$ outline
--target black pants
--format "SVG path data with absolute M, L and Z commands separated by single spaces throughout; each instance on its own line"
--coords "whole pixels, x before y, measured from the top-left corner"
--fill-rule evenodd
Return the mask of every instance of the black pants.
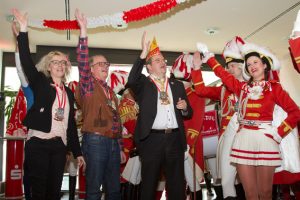
M 166 180 L 166 187 L 168 198 L 168 200 L 183 200 L 185 195 L 184 172 L 184 151 L 181 144 L 180 138 L 180 134 L 179 130 L 171 133 L 152 133 L 144 140 L 140 142 L 139 146 L 139 150 L 141 161 L 142 168 L 141 169 L 142 182 L 141 183 L 141 200 L 154 200 L 157 186 L 160 178 L 161 170 L 165 176 Z
M 60 200 L 60 192 L 62 183 L 65 161 L 66 163 L 66 147 L 60 138 L 50 139 L 49 140 L 33 137 L 26 142 L 25 149 L 25 158 L 27 163 L 29 176 L 31 184 L 32 190 L 32 200 Z

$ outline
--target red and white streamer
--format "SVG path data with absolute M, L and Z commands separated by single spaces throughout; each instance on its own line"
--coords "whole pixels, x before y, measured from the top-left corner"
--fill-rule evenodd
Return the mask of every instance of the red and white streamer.
M 132 9 L 128 11 L 119 12 L 111 15 L 106 15 L 95 17 L 87 17 L 87 28 L 95 28 L 99 27 L 110 26 L 118 29 L 127 28 L 129 22 L 140 21 L 166 12 L 173 8 L 179 4 L 187 2 L 185 0 L 159 0 L 137 8 Z M 51 20 L 43 19 L 45 20 L 29 19 L 29 26 L 35 28 L 50 28 L 58 30 L 66 30 L 79 29 L 79 27 L 76 20 Z

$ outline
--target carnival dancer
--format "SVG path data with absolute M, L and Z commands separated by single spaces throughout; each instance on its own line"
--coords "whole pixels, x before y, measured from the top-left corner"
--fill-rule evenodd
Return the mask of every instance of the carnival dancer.
M 271 75 L 270 70 L 275 70 L 279 68 L 279 63 L 275 56 L 267 50 L 254 44 L 247 43 L 242 46 L 241 51 L 245 61 L 246 70 L 250 76 L 250 80 L 246 83 L 241 83 L 225 70 L 222 67 L 216 60 L 213 54 L 209 52 L 206 45 L 199 43 L 197 45 L 198 50 L 204 54 L 203 62 L 206 62 L 213 70 L 216 75 L 220 77 L 225 85 L 239 97 L 238 119 L 240 126 L 235 136 L 230 157 L 231 162 L 236 164 L 238 174 L 245 190 L 247 199 L 272 199 L 272 190 L 273 176 L 276 168 L 282 164 L 279 144 L 284 137 L 296 126 L 300 118 L 300 110 L 296 104 L 278 82 L 268 80 Z M 274 106 L 279 105 L 287 112 L 287 116 L 284 120 L 278 127 L 272 126 Z
M 221 179 L 222 190 L 224 199 L 233 199 L 237 197 L 236 187 L 238 188 L 238 193 L 240 194 L 237 199 L 243 199 L 244 197 L 242 186 L 239 183 L 235 188 L 236 178 L 236 167 L 229 162 L 231 148 L 235 134 L 238 128 L 237 114 L 238 104 L 238 97 L 224 85 L 220 86 L 210 87 L 205 86 L 200 68 L 202 64 L 199 51 L 194 54 L 194 63 L 197 63 L 192 74 L 192 76 L 196 92 L 199 96 L 208 98 L 215 100 L 220 101 L 221 107 L 220 113 L 221 123 L 219 139 L 217 151 L 217 176 L 213 179 Z M 243 56 L 241 55 L 239 47 L 245 43 L 240 37 L 236 36 L 230 41 L 226 45 L 223 51 L 223 57 L 225 58 L 226 70 L 241 82 L 247 81 L 250 77 L 245 73 Z M 222 196 L 217 185 L 214 186 L 214 187 L 218 197 Z
M 135 128 L 138 111 L 138 106 L 136 102 L 130 89 L 126 87 L 128 76 L 128 72 L 120 70 L 115 70 L 110 73 L 107 82 L 109 87 L 111 87 L 115 94 L 121 96 L 119 105 L 118 109 L 120 114 L 121 122 L 123 126 L 123 131 L 122 135 L 124 152 L 126 156 L 126 162 L 121 164 L 120 170 L 121 176 L 121 199 L 128 200 L 134 200 L 138 199 L 138 192 L 140 180 L 140 173 L 132 173 L 135 172 L 140 172 L 140 162 L 137 153 L 135 149 L 134 141 L 133 137 Z M 123 173 L 126 166 L 125 175 Z
M 77 161 L 74 157 L 72 153 L 73 152 L 68 152 L 66 167 L 68 172 L 69 172 L 69 200 L 73 200 L 75 199 L 76 191 L 76 187 L 78 170 L 78 166 Z M 82 114 L 81 109 L 80 109 L 78 104 L 75 102 L 74 106 L 75 110 L 75 120 L 77 128 L 79 134 L 78 136 L 81 142 L 82 135 L 81 134 L 80 130 L 83 122 L 82 119 Z M 79 89 L 77 89 L 78 83 L 77 81 L 73 81 L 69 82 L 68 86 L 75 95 L 76 91 L 79 91 Z
M 290 48 L 289 48 L 291 56 L 295 70 L 299 73 L 300 73 L 300 11 L 299 9 L 298 14 L 296 20 L 294 23 L 294 25 L 291 36 L 289 42 Z
M 185 88 L 188 99 L 193 110 L 193 118 L 184 120 L 185 131 L 188 149 L 185 153 L 184 167 L 185 173 L 185 178 L 190 191 L 190 198 L 193 199 L 202 200 L 202 190 L 200 184 L 203 180 L 204 170 L 203 145 L 203 139 L 201 133 L 203 119 L 204 115 L 205 101 L 206 100 L 195 93 L 193 83 L 191 77 L 191 72 L 194 64 L 193 59 L 193 55 L 182 53 L 175 61 L 171 70 L 172 75 L 178 80 L 182 82 Z
M 182 83 L 173 79 L 166 77 L 167 70 L 165 60 L 159 49 L 155 40 L 151 43 L 146 41 L 146 33 L 144 33 L 142 39 L 142 52 L 140 56 L 136 61 L 130 72 L 127 85 L 134 91 L 139 107 L 139 113 L 134 136 L 136 145 L 140 156 L 142 165 L 141 172 L 142 181 L 141 190 L 141 199 L 146 200 L 151 200 L 155 199 L 155 194 L 161 169 L 165 175 L 168 199 L 172 200 L 185 198 L 184 171 L 184 152 L 186 149 L 186 140 L 184 132 L 183 118 L 192 116 L 192 110 L 190 106 Z M 147 59 L 147 66 L 150 76 L 147 77 L 141 73 Z
M 282 171 L 284 172 L 277 173 L 275 174 L 274 179 L 274 183 L 277 184 L 281 184 L 280 187 L 283 194 L 283 199 L 286 200 L 291 199 L 291 191 L 293 192 L 296 198 L 296 199 L 300 199 L 300 188 L 299 173 L 293 174 L 295 173 L 290 173 L 287 171 Z M 300 10 L 299 10 L 297 15 L 296 20 L 294 23 L 293 29 L 290 37 L 289 44 L 290 45 L 289 49 L 293 65 L 295 70 L 299 73 L 300 73 Z M 298 133 L 300 133 L 300 124 L 298 121 Z M 284 116 L 287 114 L 285 113 L 282 115 Z

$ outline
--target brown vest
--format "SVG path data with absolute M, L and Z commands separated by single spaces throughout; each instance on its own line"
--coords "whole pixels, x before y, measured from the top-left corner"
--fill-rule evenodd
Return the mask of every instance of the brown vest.
M 98 84 L 94 78 L 93 87 L 94 85 L 94 91 L 89 94 L 84 95 L 86 96 L 81 96 L 79 90 L 80 86 L 77 87 L 75 97 L 77 102 L 80 106 L 82 111 L 83 122 L 82 129 L 81 128 L 82 133 L 88 132 L 89 133 L 94 133 L 108 137 L 113 138 L 120 138 L 121 132 L 117 134 L 112 132 L 113 119 L 113 115 L 112 108 L 107 105 L 107 98 L 99 82 Z M 110 93 L 113 94 L 113 100 L 117 108 L 118 106 L 118 100 L 114 93 L 112 92 Z M 119 118 L 119 113 L 118 116 Z

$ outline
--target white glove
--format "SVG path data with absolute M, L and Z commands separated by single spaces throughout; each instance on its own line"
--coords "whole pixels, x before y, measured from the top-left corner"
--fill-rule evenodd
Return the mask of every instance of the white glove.
M 210 52 L 209 51 L 207 45 L 203 43 L 198 42 L 197 44 L 197 48 L 200 53 L 203 53 L 204 57 L 203 56 L 202 62 L 205 63 L 207 62 L 209 58 L 214 57 L 214 54 Z
M 299 9 L 296 20 L 294 23 L 294 26 L 292 32 L 291 37 L 292 39 L 295 35 L 295 32 L 300 32 L 300 11 Z
M 198 42 L 197 44 L 197 48 L 199 52 L 204 54 L 209 52 L 208 49 L 207 45 L 203 43 Z
M 204 56 L 202 60 L 203 63 L 207 63 L 207 62 L 210 58 L 214 57 L 214 54 L 210 52 L 206 52 L 208 53 L 204 53 Z
M 262 132 L 263 131 L 266 136 L 271 138 L 279 144 L 281 142 L 282 138 L 278 133 L 277 129 L 278 128 L 267 124 L 262 124 L 257 127 L 260 128 Z

